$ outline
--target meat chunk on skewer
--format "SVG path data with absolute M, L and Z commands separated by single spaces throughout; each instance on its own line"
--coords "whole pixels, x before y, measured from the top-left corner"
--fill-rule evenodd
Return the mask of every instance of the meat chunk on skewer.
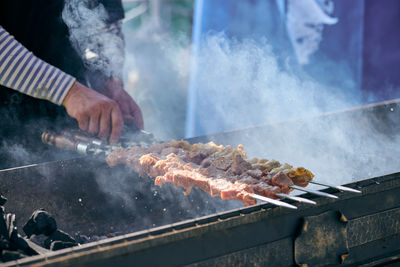
M 281 189 L 282 193 L 288 193 L 291 191 L 289 186 L 294 184 L 294 183 L 285 173 L 281 172 L 279 172 L 272 177 L 271 181 L 274 186 L 278 186 Z
M 158 144 L 147 148 L 134 147 L 130 149 L 119 149 L 112 152 L 106 159 L 111 167 L 122 164 L 132 168 L 143 177 L 155 178 L 155 184 L 161 186 L 167 183 L 171 183 L 177 187 L 182 187 L 185 195 L 189 194 L 192 188 L 197 188 L 214 197 L 220 197 L 221 199 L 242 201 L 246 205 L 252 205 L 257 201 L 250 195 L 254 193 L 271 198 L 277 198 L 276 193 L 288 193 L 292 190 L 289 186 L 294 184 L 302 186 L 306 186 L 313 177 L 311 172 L 301 167 L 295 168 L 288 164 L 280 164 L 277 160 L 256 159 L 247 159 L 243 146 L 239 146 L 237 150 L 230 146 L 223 147 L 212 143 L 191 145 L 185 141 L 173 141 L 169 143 Z

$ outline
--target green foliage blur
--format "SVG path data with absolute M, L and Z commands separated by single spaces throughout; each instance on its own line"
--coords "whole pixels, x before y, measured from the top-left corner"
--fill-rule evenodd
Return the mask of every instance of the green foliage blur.
M 126 22 L 124 26 L 129 28 L 131 30 L 140 30 L 141 27 L 145 27 L 147 23 L 151 23 L 153 16 L 158 16 L 160 27 L 163 31 L 168 33 L 172 38 L 179 35 L 180 37 L 185 36 L 187 40 L 191 39 L 193 19 L 193 14 L 194 0 L 145 0 L 141 1 L 127 0 L 123 1 L 124 7 L 126 13 L 142 5 L 147 6 L 146 12 L 139 16 Z M 154 7 L 154 2 L 158 2 L 159 8 L 159 13 L 155 15 Z

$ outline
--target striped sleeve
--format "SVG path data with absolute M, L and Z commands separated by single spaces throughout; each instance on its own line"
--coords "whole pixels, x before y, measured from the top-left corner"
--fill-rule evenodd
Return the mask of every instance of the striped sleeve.
M 65 97 L 75 80 L 75 78 L 67 74 L 55 67 L 45 62 L 38 58 L 29 51 L 4 29 L 0 25 L 0 85 L 16 90 L 20 92 L 34 97 L 48 100 L 58 105 L 61 105 Z

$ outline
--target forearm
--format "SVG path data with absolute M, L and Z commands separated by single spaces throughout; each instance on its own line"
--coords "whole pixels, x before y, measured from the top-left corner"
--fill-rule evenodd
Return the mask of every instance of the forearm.
M 48 100 L 60 106 L 65 97 L 75 80 L 76 79 L 55 67 L 38 58 L 29 51 L 4 29 L 0 25 L 0 85 L 16 90 L 20 92 L 34 97 Z

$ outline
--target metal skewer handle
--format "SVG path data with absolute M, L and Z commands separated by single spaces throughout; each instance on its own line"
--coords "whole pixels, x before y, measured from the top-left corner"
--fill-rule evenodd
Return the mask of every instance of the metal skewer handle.
M 51 132 L 43 132 L 41 137 L 44 144 L 46 144 L 57 147 L 58 148 L 63 150 L 67 150 L 76 151 L 81 154 L 87 154 L 89 145 L 85 143 L 73 140 L 64 135 L 57 135 Z
M 77 142 L 74 141 L 70 139 L 65 136 L 59 135 L 55 135 L 54 133 L 50 132 L 43 132 L 41 138 L 43 143 L 46 144 L 51 145 L 64 150 L 69 150 L 76 151 L 77 147 Z
M 98 146 L 98 147 L 105 146 L 106 144 L 104 141 L 100 140 L 101 139 L 87 137 L 83 135 L 79 134 L 75 134 L 74 137 L 74 139 L 80 141 L 91 144 Z

